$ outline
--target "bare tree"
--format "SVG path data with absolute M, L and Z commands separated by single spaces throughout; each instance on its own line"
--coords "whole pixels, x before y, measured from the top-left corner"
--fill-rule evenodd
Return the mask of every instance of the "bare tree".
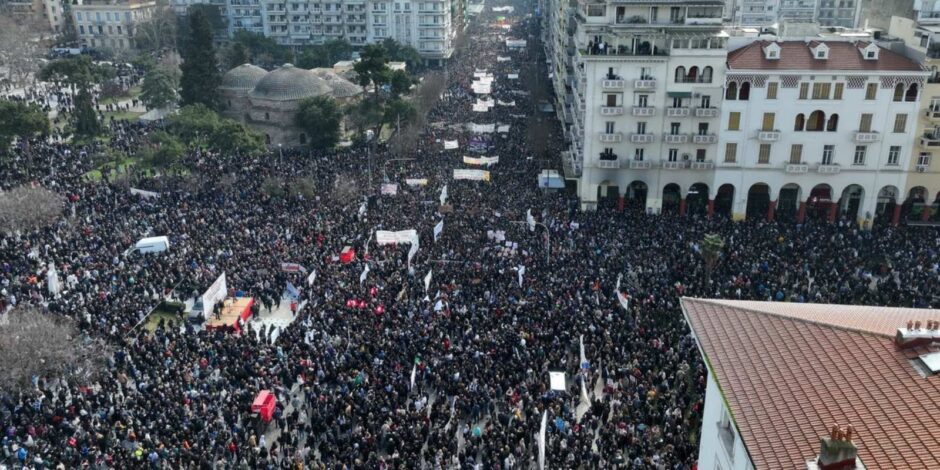
M 0 13 L 0 65 L 6 68 L 10 81 L 17 85 L 23 85 L 29 82 L 41 68 L 41 59 L 50 42 L 48 38 L 36 35 L 35 31 L 43 31 L 42 27 L 37 20 L 18 18 Z
M 394 154 L 400 157 L 411 157 L 416 152 L 420 137 L 422 124 L 418 123 L 410 123 L 393 135 L 390 140 L 390 146 Z
M 359 181 L 353 176 L 340 174 L 336 176 L 334 180 L 332 196 L 336 201 L 344 204 L 358 201 L 362 193 Z
M 417 95 L 416 104 L 420 115 L 423 115 L 430 111 L 440 98 L 446 86 L 446 78 L 442 72 L 431 72 L 425 75 L 417 91 Z
M 0 316 L 0 388 L 10 391 L 21 391 L 31 388 L 33 378 L 79 380 L 87 383 L 95 379 L 102 371 L 111 352 L 110 348 L 104 341 L 93 338 L 79 331 L 75 322 L 67 318 L 29 308 L 18 308 Z
M 27 231 L 46 226 L 52 224 L 61 217 L 64 205 L 63 199 L 51 191 L 40 187 L 20 186 L 8 191 L 0 191 L 0 232 L 11 233 L 17 231 Z
M 307 176 L 299 177 L 293 179 L 288 189 L 292 195 L 296 197 L 301 196 L 306 199 L 313 199 L 316 195 L 316 187 L 314 178 Z
M 285 184 L 283 180 L 277 177 L 267 177 L 262 181 L 261 188 L 262 193 L 270 197 L 283 197 L 286 193 L 284 188 Z

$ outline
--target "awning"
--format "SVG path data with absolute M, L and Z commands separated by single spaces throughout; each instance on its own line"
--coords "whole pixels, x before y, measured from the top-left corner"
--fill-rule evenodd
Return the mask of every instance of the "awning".
M 667 96 L 669 97 L 678 98 L 691 98 L 692 95 L 691 92 L 667 92 Z

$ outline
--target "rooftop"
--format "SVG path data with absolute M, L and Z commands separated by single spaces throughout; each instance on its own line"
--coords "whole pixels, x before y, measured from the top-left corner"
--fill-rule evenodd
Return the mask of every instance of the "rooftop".
M 877 59 L 867 61 L 859 50 L 869 43 L 844 41 L 824 41 L 829 48 L 828 59 L 815 59 L 807 41 L 755 41 L 728 54 L 727 62 L 729 70 L 816 70 L 861 71 L 903 71 L 920 72 L 924 70 L 921 65 L 899 54 L 886 49 L 879 49 Z M 779 59 L 766 59 L 763 48 L 775 42 L 780 48 Z M 813 41 L 815 45 L 823 41 Z
M 818 452 L 819 438 L 827 436 L 833 423 L 854 425 L 859 458 L 869 468 L 940 468 L 940 417 L 940 375 L 922 377 L 909 361 L 929 351 L 924 347 L 901 351 L 894 344 L 894 334 L 910 320 L 940 320 L 940 310 L 696 299 L 682 298 L 682 309 L 727 403 L 755 468 L 803 468 Z

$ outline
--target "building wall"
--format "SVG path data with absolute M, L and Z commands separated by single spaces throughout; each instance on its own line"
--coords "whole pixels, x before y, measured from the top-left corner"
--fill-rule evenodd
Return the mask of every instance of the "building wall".
M 749 457 L 743 441 L 734 425 L 727 427 L 722 424 L 730 421 L 731 414 L 713 375 L 709 369 L 707 382 L 700 440 L 698 470 L 753 470 L 754 466 Z
M 88 3 L 72 6 L 72 12 L 80 41 L 82 46 L 96 48 L 108 48 L 118 50 L 134 48 L 134 34 L 138 25 L 150 19 L 157 7 L 155 1 L 136 2 L 112 4 L 102 3 Z

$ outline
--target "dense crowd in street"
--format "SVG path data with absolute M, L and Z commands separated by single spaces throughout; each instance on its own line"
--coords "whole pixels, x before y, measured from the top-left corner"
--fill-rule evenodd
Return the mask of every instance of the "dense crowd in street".
M 82 330 L 107 339 L 116 348 L 105 375 L 91 384 L 39 378 L 33 391 L 0 397 L 0 464 L 15 468 L 536 468 L 542 412 L 548 413 L 546 464 L 554 468 L 616 468 L 689 469 L 695 467 L 706 368 L 678 308 L 680 296 L 927 307 L 936 304 L 938 239 L 927 228 L 877 227 L 865 232 L 852 225 L 809 222 L 803 225 L 657 215 L 605 206 L 583 213 L 570 194 L 537 188 L 536 176 L 543 168 L 558 168 L 562 143 L 552 118 L 540 120 L 524 72 L 546 74 L 535 17 L 517 14 L 532 9 L 519 1 L 511 30 L 498 26 L 489 10 L 468 27 L 469 40 L 447 66 L 448 85 L 413 156 L 396 155 L 382 148 L 352 147 L 321 154 L 289 149 L 252 159 L 193 150 L 186 158 L 191 175 L 134 180 L 135 187 L 160 193 L 155 199 L 131 194 L 126 182 L 83 178 L 101 148 L 40 141 L 0 164 L 0 187 L 7 189 L 32 180 L 68 199 L 62 221 L 31 233 L 0 235 L 0 312 L 24 304 L 41 305 L 44 313 L 75 318 Z M 184 299 L 200 294 L 224 271 L 228 284 L 267 305 L 280 303 L 287 282 L 298 288 L 304 306 L 286 329 L 240 334 L 205 331 L 191 324 L 148 331 L 137 325 L 164 295 Z M 452 179 L 471 143 L 467 123 L 510 125 L 510 132 L 485 134 L 486 156 L 500 156 L 488 182 Z M 279 397 L 275 418 L 266 431 L 255 428 L 249 405 L 260 390 L 271 390 Z M 132 153 L 151 129 L 141 124 L 112 123 L 110 145 Z M 409 264 L 407 245 L 376 245 L 375 230 L 418 230 L 421 247 Z M 506 104 L 474 112 L 473 73 L 483 70 L 494 75 L 492 98 Z M 708 284 L 699 244 L 707 232 L 721 234 L 726 246 Z M 122 255 L 138 238 L 169 235 L 172 248 L 152 255 Z M 549 125 L 544 152 L 532 152 L 527 125 Z M 65 291 L 49 297 L 43 279 L 51 264 L 60 272 Z M 291 191 L 291 182 L 302 177 L 316 182 L 314 198 Z M 282 177 L 286 196 L 269 196 L 261 186 L 270 177 Z M 550 390 L 548 371 L 567 373 L 566 391 Z M 399 185 L 397 194 L 373 196 L 384 178 Z M 340 263 L 338 256 L 346 245 L 358 252 L 354 263 Z M 301 264 L 307 273 L 282 273 L 281 262 Z M 508 50 L 505 39 L 528 39 L 526 49 Z M 541 226 L 531 232 L 525 220 L 529 209 Z M 630 301 L 625 309 L 614 294 L 617 285 Z M 405 179 L 429 179 L 426 186 L 407 186 Z M 457 139 L 460 149 L 443 150 L 443 141 Z M 436 242 L 432 228 L 443 219 L 443 230 Z M 587 368 L 579 357 L 582 336 Z

